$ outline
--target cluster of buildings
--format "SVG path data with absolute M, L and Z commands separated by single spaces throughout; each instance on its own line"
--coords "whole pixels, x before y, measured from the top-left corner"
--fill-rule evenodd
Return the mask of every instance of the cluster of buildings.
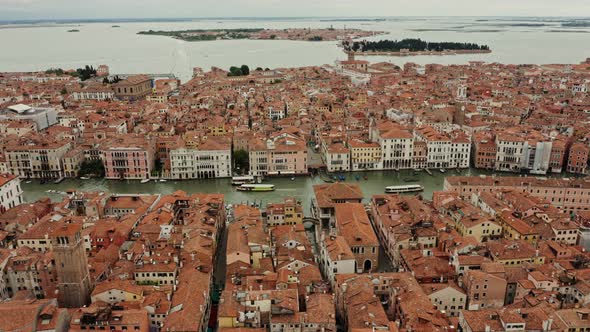
M 80 82 L 74 77 L 43 73 L 0 73 L 0 249 L 0 326 L 3 330 L 60 331 L 75 330 L 198 331 L 219 328 L 226 332 L 425 331 L 590 331 L 590 182 L 584 178 L 500 177 L 447 177 L 443 191 L 435 192 L 430 202 L 419 196 L 395 195 L 365 196 L 358 184 L 334 183 L 314 186 L 310 215 L 305 215 L 302 202 L 292 198 L 262 206 L 237 204 L 230 207 L 222 194 L 189 194 L 179 191 L 169 195 L 133 194 L 129 195 L 68 191 L 62 201 L 23 202 L 20 181 L 27 178 L 58 179 L 103 171 L 107 179 L 147 179 L 153 176 L 177 179 L 231 177 L 237 151 L 251 176 L 295 176 L 320 167 L 332 172 L 419 168 L 480 168 L 537 174 L 566 172 L 586 174 L 588 162 L 588 65 L 521 66 L 475 63 L 460 66 L 371 64 L 353 59 L 331 66 L 255 71 L 246 76 L 228 76 L 225 70 L 197 71 L 188 83 L 139 75 L 119 80 Z M 314 224 L 315 234 L 305 228 Z
M 143 179 L 154 177 L 177 179 L 193 179 L 232 176 L 236 151 L 245 151 L 248 155 L 239 172 L 259 176 L 293 176 L 321 169 L 333 172 L 430 168 L 435 169 L 472 167 L 499 171 L 536 174 L 563 173 L 587 174 L 590 151 L 589 128 L 588 64 L 570 65 L 518 66 L 476 62 L 454 66 L 405 64 L 402 68 L 390 63 L 371 63 L 350 59 L 331 65 L 273 70 L 259 68 L 244 76 L 229 76 L 227 71 L 213 67 L 209 73 L 195 67 L 193 79 L 183 84 L 173 78 L 138 75 L 121 78 L 107 75 L 81 82 L 72 76 L 43 73 L 1 73 L 0 79 L 0 170 L 27 178 L 56 179 L 79 176 L 83 164 L 98 160 L 104 166 L 106 178 Z
M 379 331 L 584 331 L 590 328 L 590 217 L 586 179 L 548 179 L 533 177 L 447 177 L 444 190 L 435 192 L 430 202 L 419 195 L 380 194 L 366 197 L 357 183 L 335 183 L 314 185 L 310 216 L 304 214 L 302 202 L 291 197 L 263 206 L 238 204 L 230 205 L 221 194 L 187 194 L 181 191 L 168 195 L 134 194 L 129 195 L 68 191 L 60 203 L 45 199 L 22 204 L 18 177 L 5 176 L 0 191 L 14 190 L 0 217 L 0 310 L 5 318 L 17 315 L 23 319 L 0 319 L 2 329 L 41 331 L 123 330 L 152 331 L 204 331 L 214 328 L 230 331 L 355 331 L 369 329 Z
M 3 313 L 2 329 L 37 331 L 127 330 L 146 331 L 206 331 L 208 327 L 214 278 L 214 266 L 226 221 L 224 196 L 219 194 L 198 194 L 190 195 L 180 192 L 165 196 L 155 195 L 109 195 L 102 193 L 86 193 L 71 191 L 61 202 L 53 203 L 47 200 L 17 205 L 0 214 L 1 233 L 0 258 L 0 306 Z

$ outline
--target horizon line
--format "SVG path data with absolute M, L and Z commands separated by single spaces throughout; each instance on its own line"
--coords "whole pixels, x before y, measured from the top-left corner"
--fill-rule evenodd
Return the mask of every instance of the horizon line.
M 366 15 L 362 16 L 214 16 L 192 17 L 128 17 L 82 18 L 26 18 L 4 19 L 0 18 L 0 23 L 5 24 L 52 22 L 110 22 L 159 21 L 180 21 L 203 20 L 232 20 L 263 19 L 267 20 L 272 19 L 348 19 L 352 20 L 359 19 L 385 19 L 408 18 L 499 18 L 552 19 L 552 20 L 559 19 L 590 19 L 590 16 L 533 16 L 511 15 L 504 15 L 500 16 L 496 15 L 414 15 L 388 16 L 377 16 Z

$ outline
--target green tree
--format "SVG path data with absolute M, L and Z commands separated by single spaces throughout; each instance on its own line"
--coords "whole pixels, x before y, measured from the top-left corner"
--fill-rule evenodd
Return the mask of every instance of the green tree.
M 229 70 L 228 76 L 242 76 L 242 73 L 240 68 L 235 66 L 231 66 Z
M 247 151 L 241 149 L 234 152 L 234 156 L 233 156 L 235 168 L 244 171 L 249 169 L 249 155 Z
M 100 177 L 100 178 L 104 177 L 105 173 L 104 165 L 102 161 L 103 160 L 97 159 L 95 160 L 86 160 L 82 163 L 80 167 L 79 176 L 83 176 Z
M 247 76 L 245 75 L 249 75 L 250 71 L 249 67 L 246 65 L 242 65 L 240 69 L 242 73 L 242 75 Z

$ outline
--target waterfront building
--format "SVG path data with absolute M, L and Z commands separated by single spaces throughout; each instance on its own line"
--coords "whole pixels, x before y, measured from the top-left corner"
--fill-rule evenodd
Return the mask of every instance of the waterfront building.
M 586 174 L 587 172 L 588 165 L 590 153 L 590 147 L 587 143 L 583 142 L 575 142 L 571 147 L 569 151 L 569 155 L 567 163 L 567 172 L 571 173 L 580 174 Z
M 328 172 L 345 172 L 350 171 L 351 164 L 350 161 L 350 149 L 341 143 L 333 143 L 328 146 L 324 143 L 322 144 L 323 150 L 323 154 Z
M 187 148 L 185 145 L 170 149 L 170 177 L 173 179 L 187 179 L 218 178 L 231 177 L 232 172 L 231 169 L 232 165 L 231 158 L 231 143 L 224 141 L 210 138 L 201 143 L 195 148 Z
M 495 170 L 495 166 L 497 150 L 495 139 L 490 133 L 486 132 L 476 132 L 472 138 L 473 142 L 473 164 L 475 168 Z
M 464 197 L 470 197 L 472 193 L 491 192 L 506 190 L 517 190 L 528 193 L 534 197 L 542 198 L 554 206 L 559 207 L 568 212 L 574 212 L 590 209 L 590 182 L 586 179 L 556 178 L 518 177 L 497 177 L 482 176 L 478 177 L 445 177 L 444 190 L 455 192 Z
M 265 140 L 256 137 L 250 141 L 249 155 L 250 175 L 257 176 L 301 175 L 308 173 L 307 164 L 307 149 L 306 142 L 300 137 L 286 133 L 279 133 Z
M 366 142 L 359 139 L 353 139 L 348 141 L 348 145 L 350 149 L 351 171 L 358 171 L 379 170 L 382 162 L 381 153 L 381 148 L 379 144 L 374 142 Z
M 63 164 L 63 158 L 71 148 L 72 143 L 65 141 L 46 141 L 41 139 L 39 140 L 33 140 L 21 143 L 17 142 L 10 142 L 6 149 L 6 157 L 9 173 L 20 176 L 22 178 L 55 179 L 59 179 L 65 176 Z
M 414 136 L 416 141 L 421 141 L 426 143 L 426 168 L 433 168 L 437 169 L 450 167 L 451 147 L 451 140 L 448 136 L 437 131 L 433 128 L 429 126 L 425 126 L 414 129 Z
M 412 168 L 412 161 L 414 146 L 414 139 L 412 134 L 398 125 L 390 121 L 385 121 L 385 122 L 374 124 L 370 131 L 370 135 L 372 136 L 372 140 L 380 145 L 382 155 L 381 162 L 377 169 L 407 169 Z
M 155 147 L 153 141 L 143 136 L 133 135 L 120 135 L 110 140 L 103 148 L 102 153 L 104 157 L 105 178 L 110 179 L 135 179 L 137 180 L 148 179 L 154 166 L 154 151 Z

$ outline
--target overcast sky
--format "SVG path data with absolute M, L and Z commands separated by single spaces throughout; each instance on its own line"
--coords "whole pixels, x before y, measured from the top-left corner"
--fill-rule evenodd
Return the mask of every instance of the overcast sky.
M 6 20 L 27 19 L 94 18 L 160 18 L 183 17 L 264 17 L 339 16 L 590 16 L 590 0 L 0 0 L 0 19 Z

